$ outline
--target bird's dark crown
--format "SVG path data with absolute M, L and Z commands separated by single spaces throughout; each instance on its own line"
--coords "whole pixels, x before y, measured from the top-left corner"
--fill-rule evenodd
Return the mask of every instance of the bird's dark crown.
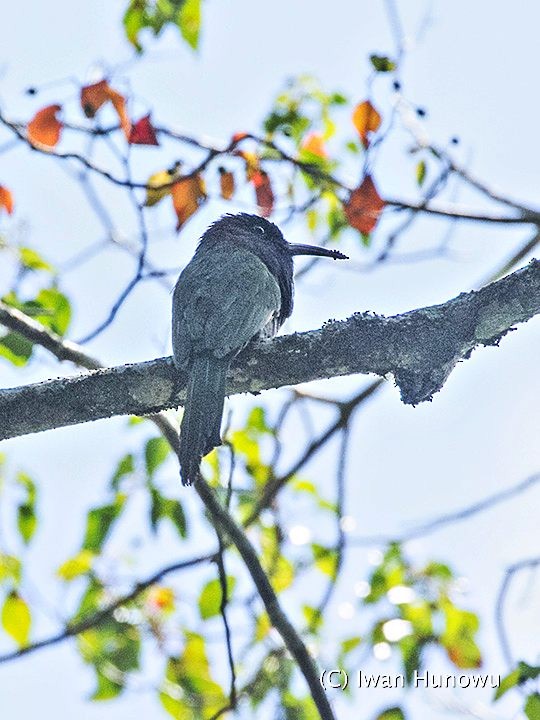
M 287 249 L 288 245 L 279 228 L 274 224 L 262 217 L 246 213 L 224 215 L 212 224 L 202 236 L 201 242 L 211 244 L 217 243 L 221 241 L 231 241 L 235 243 L 243 244 L 248 240 L 250 244 L 270 244 Z

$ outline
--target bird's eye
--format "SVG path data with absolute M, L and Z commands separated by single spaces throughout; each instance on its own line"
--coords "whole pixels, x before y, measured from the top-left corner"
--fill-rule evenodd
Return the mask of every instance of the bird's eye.
M 263 226 L 257 225 L 253 227 L 258 230 L 263 234 L 265 233 L 265 230 Z

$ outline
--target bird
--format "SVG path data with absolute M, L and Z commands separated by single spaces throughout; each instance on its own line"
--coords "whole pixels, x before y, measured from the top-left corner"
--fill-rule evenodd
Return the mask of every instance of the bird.
M 200 479 L 200 459 L 222 443 L 220 432 L 224 405 L 227 373 L 232 359 L 252 341 L 270 339 L 293 311 L 293 257 L 300 255 L 320 256 L 336 259 L 349 259 L 339 251 L 316 246 L 288 243 L 277 225 L 258 215 L 239 213 L 223 215 L 203 233 L 193 257 L 180 274 L 174 289 L 172 304 L 172 336 L 173 358 L 176 368 L 187 377 L 186 397 L 180 431 L 178 456 L 182 483 L 187 486 Z

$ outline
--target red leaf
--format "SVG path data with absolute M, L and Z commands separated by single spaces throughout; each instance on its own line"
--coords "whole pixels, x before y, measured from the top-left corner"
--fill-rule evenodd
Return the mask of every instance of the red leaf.
M 57 118 L 55 114 L 61 110 L 61 105 L 54 104 L 46 107 L 38 111 L 33 118 L 27 125 L 27 137 L 29 142 L 34 145 L 41 145 L 51 149 L 59 142 L 61 130 L 63 125 Z
M 274 196 L 269 175 L 263 170 L 259 170 L 253 174 L 252 181 L 255 188 L 256 199 L 260 212 L 263 217 L 268 217 L 271 215 L 274 203 Z
M 150 119 L 150 113 L 137 121 L 132 126 L 129 135 L 128 142 L 131 144 L 153 145 L 155 146 L 159 145 L 155 130 Z
M 5 209 L 7 213 L 11 215 L 14 209 L 14 205 L 12 193 L 4 186 L 0 186 L 0 209 Z
M 366 175 L 363 181 L 359 187 L 353 190 L 347 202 L 344 206 L 345 215 L 350 225 L 365 234 L 370 234 L 375 227 L 382 211 L 385 206 L 385 202 L 380 196 L 370 175 Z

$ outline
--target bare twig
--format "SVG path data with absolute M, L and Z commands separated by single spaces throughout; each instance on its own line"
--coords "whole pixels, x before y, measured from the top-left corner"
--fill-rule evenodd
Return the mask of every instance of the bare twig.
M 100 610 L 78 622 L 68 625 L 60 632 L 42 640 L 25 646 L 17 650 L 0 656 L 0 663 L 4 663 L 24 656 L 34 652 L 39 649 L 60 643 L 89 629 L 97 626 L 112 615 L 115 610 L 132 601 L 145 590 L 161 580 L 165 575 L 190 568 L 206 562 L 216 561 L 217 553 L 211 553 L 172 564 L 160 570 L 145 580 L 136 584 L 132 591 L 118 598 Z
M 526 569 L 533 569 L 540 566 L 540 557 L 525 559 L 515 563 L 506 569 L 503 581 L 500 587 L 496 603 L 496 627 L 502 652 L 506 662 L 510 666 L 514 665 L 514 661 L 504 621 L 504 613 L 506 600 L 510 587 L 515 575 Z
M 523 480 L 511 487 L 493 494 L 479 501 L 454 512 L 448 513 L 416 526 L 407 531 L 396 535 L 387 534 L 358 536 L 351 536 L 348 541 L 351 546 L 370 546 L 378 544 L 383 545 L 393 542 L 398 542 L 402 543 L 428 535 L 455 523 L 460 522 L 488 510 L 525 492 L 540 482 L 540 472 Z

